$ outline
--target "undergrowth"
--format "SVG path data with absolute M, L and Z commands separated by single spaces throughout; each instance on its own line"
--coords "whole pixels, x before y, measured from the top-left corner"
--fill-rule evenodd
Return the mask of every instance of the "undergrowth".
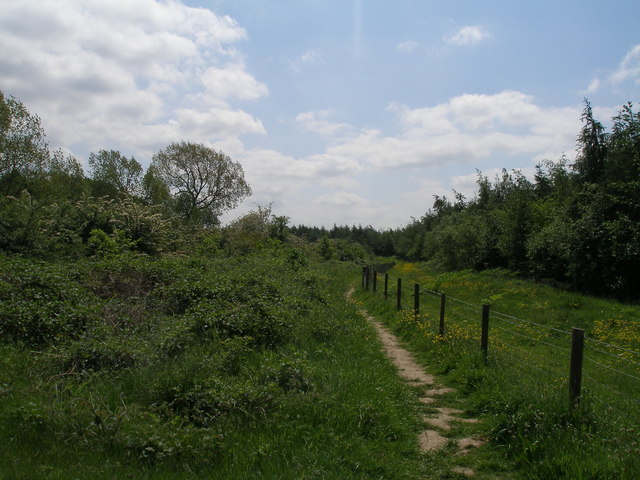
M 351 268 L 336 262 L 292 265 L 288 250 L 275 248 L 267 254 L 226 257 L 181 256 L 154 258 L 131 254 L 73 261 L 41 262 L 15 256 L 0 256 L 0 444 L 0 478 L 60 479 L 73 478 L 390 478 L 418 478 L 425 469 L 415 441 L 419 423 L 414 393 L 400 382 L 378 348 L 371 328 L 344 297 Z
M 469 409 L 483 420 L 484 432 L 495 452 L 511 464 L 517 476 L 524 479 L 635 479 L 640 468 L 640 444 L 637 427 L 640 416 L 638 391 L 640 373 L 637 368 L 640 351 L 640 314 L 637 307 L 589 297 L 518 279 L 504 271 L 434 273 L 417 264 L 399 263 L 390 273 L 391 280 L 386 301 L 379 281 L 377 293 L 360 289 L 355 296 L 371 311 L 386 322 L 409 343 L 422 361 L 457 387 Z M 574 407 L 568 392 L 570 335 L 564 334 L 572 327 L 584 328 L 587 337 L 580 404 Z M 490 304 L 489 354 L 486 363 L 480 349 L 481 303 Z M 444 336 L 439 332 L 440 292 L 447 294 Z M 395 281 L 399 276 L 403 281 L 402 311 L 396 311 Z M 421 290 L 419 316 L 413 310 L 413 282 L 419 282 Z

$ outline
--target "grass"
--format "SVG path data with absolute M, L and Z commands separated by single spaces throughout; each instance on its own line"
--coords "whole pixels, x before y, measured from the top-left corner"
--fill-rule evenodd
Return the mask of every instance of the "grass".
M 465 396 L 468 407 L 484 418 L 485 433 L 502 457 L 511 462 L 521 478 L 569 478 L 584 479 L 633 478 L 640 469 L 637 427 L 640 416 L 639 390 L 640 382 L 640 309 L 634 306 L 558 290 L 546 285 L 523 281 L 504 271 L 434 273 L 419 265 L 400 262 L 390 273 L 390 298 L 384 301 L 381 288 L 375 293 L 359 291 L 358 297 L 370 310 L 374 311 L 410 343 L 423 361 L 456 385 Z M 566 333 L 572 326 L 584 328 L 586 335 L 582 398 L 580 408 L 570 408 L 568 386 L 570 336 Z M 484 364 L 480 349 L 481 303 L 489 303 L 491 308 L 488 365 Z M 440 298 L 438 292 L 447 293 L 446 328 L 444 336 L 438 335 Z M 403 312 L 395 312 L 396 277 L 403 279 Z M 413 285 L 416 281 L 421 285 L 420 315 L 417 319 L 413 311 Z
M 285 251 L 274 250 L 240 258 L 167 257 L 160 259 L 124 256 L 101 260 L 49 263 L 8 256 L 0 256 L 0 444 L 0 478 L 58 479 L 75 478 L 195 478 L 367 478 L 410 479 L 422 477 L 429 467 L 417 446 L 420 409 L 414 392 L 401 382 L 379 348 L 374 331 L 343 296 L 354 269 L 338 263 L 291 265 Z
M 402 382 L 382 352 L 375 333 L 344 295 L 348 285 L 357 281 L 357 266 L 313 260 L 292 262 L 285 246 L 241 257 L 170 256 L 155 259 L 127 254 L 103 259 L 48 262 L 0 255 L 0 468 L 0 478 L 58 479 L 155 478 L 286 478 L 464 478 L 451 470 L 454 465 L 473 467 L 477 478 L 518 478 L 627 479 L 639 470 L 637 371 L 633 355 L 639 349 L 637 307 L 581 296 L 521 281 L 503 272 L 435 274 L 413 264 L 399 264 L 390 275 L 404 278 L 404 311 L 396 313 L 394 300 L 357 289 L 356 299 L 406 340 L 430 371 L 459 389 L 430 407 L 418 403 L 419 392 Z M 453 444 L 435 454 L 420 454 L 416 438 L 423 427 L 421 416 L 438 406 L 459 407 L 483 420 L 480 424 L 455 426 L 450 436 L 482 435 L 492 442 L 464 458 L 454 455 Z M 581 408 L 569 409 L 566 381 L 568 337 L 562 332 L 574 324 L 587 330 L 584 391 Z M 491 302 L 490 355 L 486 366 L 479 351 L 479 303 Z M 437 335 L 439 300 L 435 290 L 448 293 L 446 336 Z M 423 286 L 421 313 L 417 320 L 410 308 L 409 287 L 416 280 Z

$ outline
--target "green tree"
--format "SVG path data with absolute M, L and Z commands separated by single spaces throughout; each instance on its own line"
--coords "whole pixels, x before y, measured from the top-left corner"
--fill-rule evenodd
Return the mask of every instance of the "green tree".
M 252 193 L 244 178 L 242 166 L 223 153 L 200 144 L 182 141 L 173 143 L 153 156 L 152 164 L 155 174 L 168 188 L 175 201 L 174 208 L 189 223 L 208 225 L 217 225 L 219 215 L 225 211 L 234 208 L 243 199 Z
M 336 248 L 332 242 L 327 236 L 323 236 L 318 243 L 318 251 L 321 257 L 325 260 L 330 260 L 334 258 L 336 254 Z
M 275 215 L 271 217 L 270 228 L 270 234 L 271 238 L 284 242 L 287 238 L 289 229 L 288 226 L 289 221 L 289 217 L 285 216 L 275 216 Z
M 158 175 L 157 168 L 152 164 L 145 173 L 142 179 L 142 194 L 144 202 L 148 205 L 158 205 L 166 207 L 170 207 L 172 203 L 172 198 L 168 187 Z
M 574 168 L 577 172 L 579 176 L 584 182 L 595 183 L 603 180 L 602 176 L 605 166 L 607 155 L 607 136 L 604 128 L 602 124 L 594 118 L 591 104 L 585 98 L 585 107 L 582 114 L 581 119 L 584 125 L 578 137 L 578 154 Z
M 640 178 L 640 112 L 633 112 L 633 106 L 630 102 L 623 106 L 619 113 L 613 117 L 613 121 L 612 132 L 608 138 L 608 158 L 606 176 L 609 181 L 619 181 L 626 182 Z
M 71 155 L 66 155 L 60 150 L 56 150 L 50 156 L 45 175 L 41 178 L 37 185 L 33 189 L 39 198 L 47 201 L 47 203 L 63 200 L 78 200 L 88 193 L 87 179 L 85 178 L 82 166 L 78 160 Z
M 4 195 L 16 195 L 22 190 L 29 187 L 32 181 L 42 175 L 49 159 L 49 152 L 45 134 L 39 116 L 30 114 L 24 104 L 12 97 L 6 98 L 0 90 L 0 187 Z
M 89 156 L 90 176 L 94 181 L 120 193 L 124 193 L 130 195 L 138 194 L 140 189 L 142 174 L 142 165 L 133 157 L 127 158 L 118 151 L 112 150 L 100 150 L 97 154 L 92 152 Z

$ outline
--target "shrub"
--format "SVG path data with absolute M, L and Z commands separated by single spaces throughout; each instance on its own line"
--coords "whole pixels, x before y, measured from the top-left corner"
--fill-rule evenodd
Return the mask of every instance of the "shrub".
M 21 342 L 30 346 L 42 346 L 53 341 L 62 341 L 79 336 L 88 324 L 96 320 L 98 302 L 88 292 L 78 285 L 62 267 L 12 258 L 0 257 L 1 270 L 0 277 L 0 337 L 5 340 L 11 340 Z

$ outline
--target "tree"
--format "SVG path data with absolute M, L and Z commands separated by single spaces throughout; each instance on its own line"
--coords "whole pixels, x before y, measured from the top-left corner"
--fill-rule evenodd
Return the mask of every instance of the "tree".
M 170 207 L 172 202 L 171 194 L 168 187 L 159 176 L 157 172 L 157 168 L 152 164 L 147 170 L 142 180 L 142 191 L 143 199 L 146 205 L 160 205 L 166 207 Z
M 212 225 L 218 223 L 218 216 L 225 211 L 235 207 L 243 199 L 252 193 L 244 178 L 242 166 L 223 153 L 200 144 L 182 141 L 173 143 L 153 156 L 152 165 L 157 176 L 168 188 L 175 200 L 175 209 L 189 223 Z
M 602 124 L 594 118 L 591 105 L 585 98 L 585 107 L 581 119 L 584 125 L 578 137 L 578 154 L 574 168 L 583 181 L 591 183 L 596 183 L 603 180 L 602 175 L 605 167 L 607 155 L 607 136 L 604 128 Z
M 609 137 L 607 170 L 606 174 L 609 181 L 619 181 L 626 182 L 631 180 L 640 178 L 640 112 L 634 112 L 632 103 L 630 102 L 622 107 L 618 114 L 612 118 L 613 122 L 612 132 Z
M 49 153 L 44 131 L 38 116 L 30 114 L 24 105 L 13 97 L 6 98 L 0 90 L 0 181 L 4 195 L 16 195 L 23 189 L 28 187 L 32 178 L 40 176 L 45 168 L 49 157 Z
M 90 176 L 94 181 L 101 183 L 112 188 L 117 192 L 122 192 L 131 195 L 138 193 L 140 188 L 142 172 L 142 165 L 133 157 L 127 158 L 118 151 L 112 150 L 101 150 L 97 153 L 90 153 L 88 162 L 91 169 Z
M 80 162 L 74 157 L 59 149 L 51 152 L 47 167 L 47 172 L 41 179 L 31 190 L 48 203 L 55 202 L 63 199 L 78 200 L 88 193 L 88 185 Z

